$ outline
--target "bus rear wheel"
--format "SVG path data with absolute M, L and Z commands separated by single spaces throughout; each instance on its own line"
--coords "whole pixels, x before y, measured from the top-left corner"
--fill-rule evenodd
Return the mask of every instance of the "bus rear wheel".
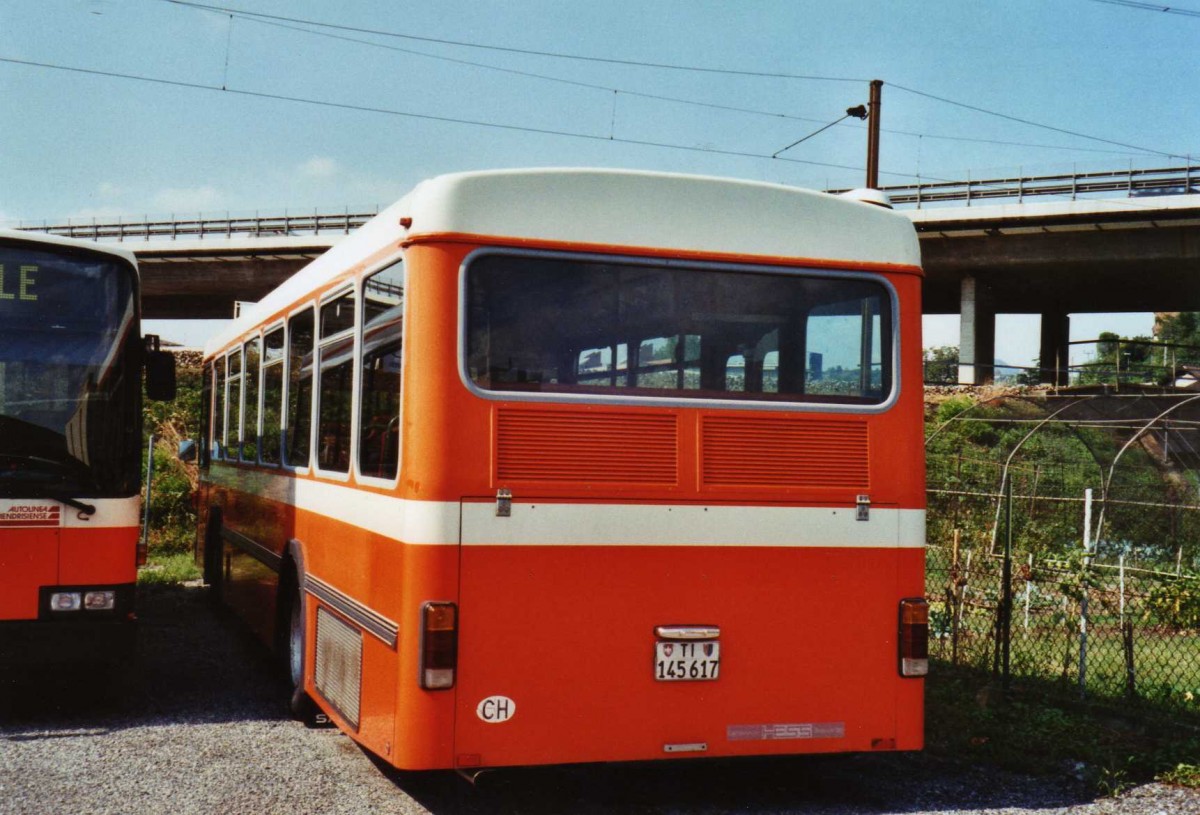
M 302 593 L 294 574 L 290 572 L 281 596 L 286 598 L 287 606 L 280 619 L 287 626 L 282 631 L 284 638 L 283 648 L 291 691 L 289 706 L 292 716 L 309 727 L 327 726 L 331 723 L 304 689 L 304 664 L 305 624 Z
M 209 596 L 212 601 L 219 604 L 222 595 L 223 581 L 223 542 L 221 534 L 221 527 L 222 523 L 221 512 L 217 506 L 210 509 L 208 523 L 205 529 L 203 563 L 203 578 L 209 589 Z

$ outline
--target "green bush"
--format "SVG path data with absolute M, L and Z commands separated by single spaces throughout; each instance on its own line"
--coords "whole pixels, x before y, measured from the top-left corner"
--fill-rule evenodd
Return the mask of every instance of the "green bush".
M 178 442 L 184 438 L 194 437 L 199 424 L 200 388 L 200 372 L 198 368 L 181 366 L 177 370 L 177 397 L 171 402 L 144 401 L 143 468 L 146 460 L 146 449 L 151 433 L 155 439 L 147 537 L 151 566 L 144 570 L 142 579 L 154 582 L 172 582 L 182 579 L 191 579 L 189 571 L 183 567 L 184 559 L 190 561 L 197 525 L 194 497 L 197 481 L 196 465 L 179 461 L 177 454 Z

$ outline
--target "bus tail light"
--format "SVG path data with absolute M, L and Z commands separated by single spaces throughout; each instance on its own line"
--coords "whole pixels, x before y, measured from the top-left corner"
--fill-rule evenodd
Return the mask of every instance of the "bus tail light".
M 142 534 L 139 538 L 136 548 L 136 566 L 141 567 L 146 565 L 148 561 L 148 542 L 146 534 Z
M 904 677 L 922 677 L 928 674 L 928 627 L 929 611 L 928 604 L 924 598 L 907 598 L 900 602 L 900 628 L 899 632 L 900 652 L 900 674 Z
M 429 690 L 449 689 L 454 687 L 457 663 L 457 606 L 450 602 L 426 602 L 422 608 L 422 631 L 420 657 L 420 687 Z

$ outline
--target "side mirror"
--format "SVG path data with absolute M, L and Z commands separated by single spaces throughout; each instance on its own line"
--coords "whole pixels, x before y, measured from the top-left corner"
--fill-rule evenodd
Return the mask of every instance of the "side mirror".
M 179 442 L 177 454 L 177 458 L 183 462 L 195 462 L 197 455 L 197 447 L 195 441 L 191 439 L 184 439 Z
M 149 399 L 157 401 L 172 401 L 176 395 L 176 381 L 175 358 L 170 352 L 161 350 L 159 346 L 159 337 L 155 335 L 146 335 L 145 374 L 146 394 Z

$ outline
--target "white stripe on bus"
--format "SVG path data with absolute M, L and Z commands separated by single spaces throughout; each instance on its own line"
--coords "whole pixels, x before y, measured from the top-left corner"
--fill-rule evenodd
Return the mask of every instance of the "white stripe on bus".
M 464 545 L 669 546 L 692 546 L 878 548 L 922 548 L 925 544 L 925 511 L 921 509 L 894 509 L 872 505 L 869 521 L 857 521 L 855 507 L 746 506 L 513 502 L 511 517 L 497 517 L 494 500 L 458 502 L 409 500 L 331 483 L 247 470 L 236 471 L 213 467 L 212 482 L 234 490 L 253 484 L 256 495 L 412 545 L 453 545 L 460 540 Z
M 78 497 L 79 502 L 94 506 L 96 510 L 94 514 L 88 515 L 73 507 L 62 505 L 62 526 L 66 528 L 140 528 L 142 522 L 140 496 L 135 496 L 120 498 L 102 498 Z

